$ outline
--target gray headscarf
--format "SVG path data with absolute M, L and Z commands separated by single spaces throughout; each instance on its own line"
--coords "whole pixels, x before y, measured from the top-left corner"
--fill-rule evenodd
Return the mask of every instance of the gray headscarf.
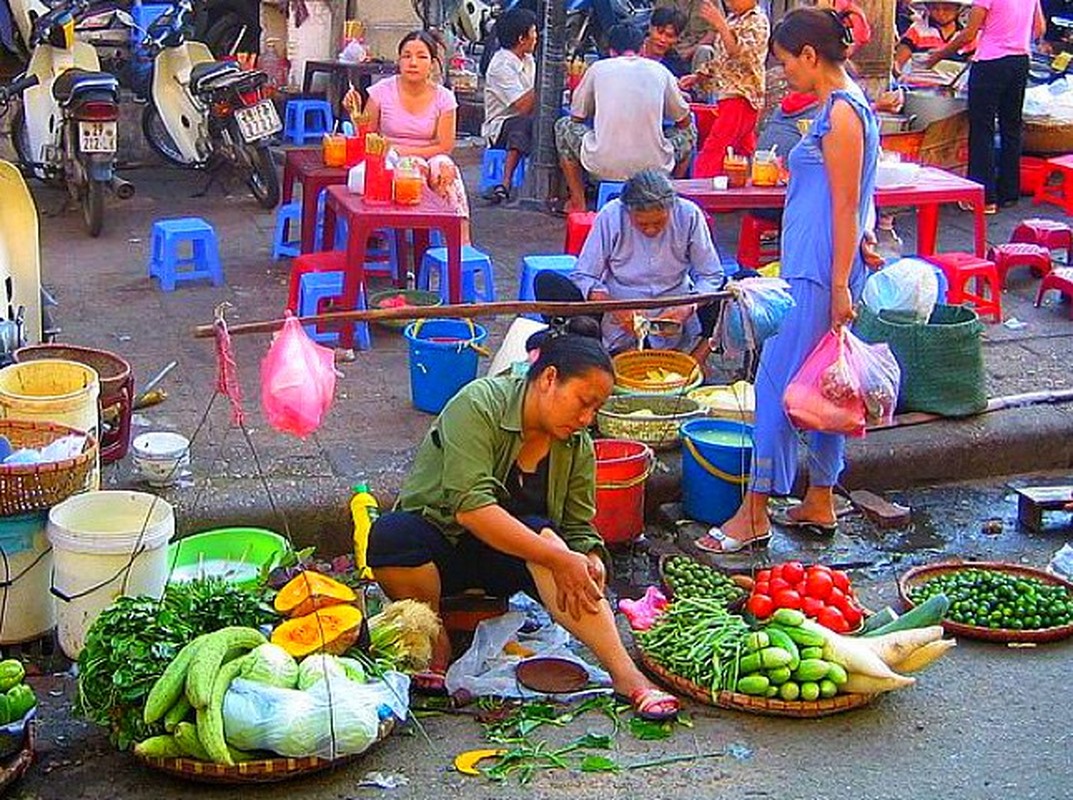
M 666 173 L 657 169 L 645 169 L 635 174 L 625 182 L 619 199 L 628 211 L 634 211 L 654 209 L 669 209 L 674 205 L 676 194 Z

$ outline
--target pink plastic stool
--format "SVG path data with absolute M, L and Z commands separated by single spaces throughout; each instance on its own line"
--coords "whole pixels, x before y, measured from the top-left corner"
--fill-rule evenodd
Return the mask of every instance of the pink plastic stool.
M 966 252 L 951 252 L 926 256 L 926 260 L 940 267 L 948 281 L 947 303 L 953 305 L 970 302 L 980 316 L 990 316 L 996 322 L 1002 322 L 1001 297 L 1001 284 L 996 266 L 993 262 Z M 969 292 L 966 288 L 970 280 L 976 280 L 976 292 Z M 985 288 L 988 294 L 982 293 Z
M 1036 244 L 1051 250 L 1062 249 L 1066 250 L 1066 263 L 1069 264 L 1073 255 L 1073 229 L 1068 224 L 1052 220 L 1039 218 L 1025 219 L 1016 227 L 1011 235 L 1010 242 L 1018 242 Z
M 1071 300 L 1069 316 L 1073 321 L 1073 268 L 1067 267 L 1062 267 L 1054 269 L 1044 277 L 1039 288 L 1034 305 L 1039 308 L 1045 295 L 1048 290 L 1056 290 Z
M 1004 288 L 1007 273 L 1012 267 L 1025 266 L 1029 267 L 1035 277 L 1045 276 L 1050 272 L 1052 267 L 1050 250 L 1038 245 L 1026 243 L 1008 243 L 992 246 L 988 251 L 987 258 L 994 262 L 998 272 L 1000 282 Z

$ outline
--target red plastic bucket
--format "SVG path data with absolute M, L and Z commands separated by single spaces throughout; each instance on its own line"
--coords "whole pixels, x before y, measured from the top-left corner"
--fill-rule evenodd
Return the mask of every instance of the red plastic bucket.
M 654 459 L 651 449 L 646 444 L 624 439 L 602 439 L 594 441 L 596 460 L 596 514 L 594 520 L 595 527 L 607 545 L 625 544 L 633 541 L 642 533 L 644 524 L 644 484 L 651 471 Z

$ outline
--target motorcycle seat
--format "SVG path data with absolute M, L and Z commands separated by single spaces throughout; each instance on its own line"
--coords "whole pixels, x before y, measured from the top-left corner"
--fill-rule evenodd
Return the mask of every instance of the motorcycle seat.
M 191 91 L 195 94 L 202 92 L 212 83 L 221 77 L 233 73 L 237 73 L 241 70 L 235 62 L 224 62 L 214 61 L 200 63 L 194 66 L 191 71 L 190 83 Z
M 88 90 L 98 90 L 114 92 L 118 92 L 118 82 L 115 77 L 107 73 L 84 70 L 75 68 L 67 70 L 57 77 L 53 83 L 52 90 L 53 97 L 61 104 L 68 104 L 76 92 Z

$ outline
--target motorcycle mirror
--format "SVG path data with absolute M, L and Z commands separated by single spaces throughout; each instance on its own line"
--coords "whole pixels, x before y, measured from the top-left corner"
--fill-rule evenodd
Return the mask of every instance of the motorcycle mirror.
M 132 15 L 126 11 L 121 9 L 117 9 L 112 12 L 115 19 L 116 19 L 125 26 L 133 28 L 137 28 L 137 26 Z

